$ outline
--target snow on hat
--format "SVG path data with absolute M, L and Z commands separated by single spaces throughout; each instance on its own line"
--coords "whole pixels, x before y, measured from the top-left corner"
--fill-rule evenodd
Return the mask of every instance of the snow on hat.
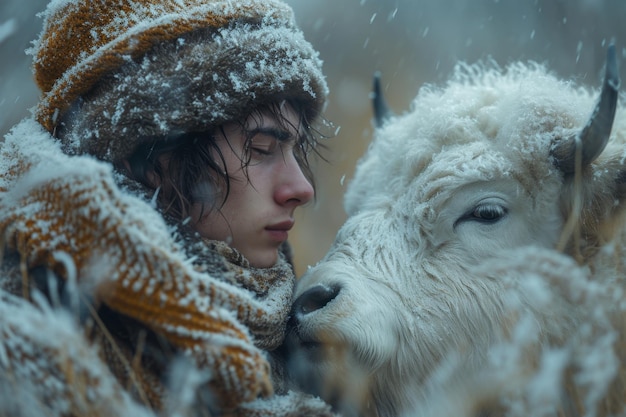
M 278 0 L 52 0 L 44 14 L 44 28 L 30 52 L 34 57 L 35 79 L 44 95 L 35 112 L 35 118 L 51 133 L 74 105 L 78 106 L 68 122 L 75 132 L 81 131 L 81 138 L 68 138 L 65 144 L 78 153 L 89 153 L 108 160 L 116 160 L 128 156 L 142 140 L 179 131 L 199 131 L 244 116 L 256 106 L 282 99 L 301 100 L 314 118 L 320 112 L 327 95 L 327 86 L 321 70 L 322 61 L 296 25 L 291 7 Z

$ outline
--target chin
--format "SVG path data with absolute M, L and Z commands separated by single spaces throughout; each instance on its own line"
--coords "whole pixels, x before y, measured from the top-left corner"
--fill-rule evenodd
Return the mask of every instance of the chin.
M 272 267 L 277 264 L 278 258 L 278 250 L 273 250 L 275 251 L 264 253 L 258 253 L 250 255 L 246 255 L 244 252 L 244 255 L 248 260 L 251 266 L 257 268 L 268 268 Z

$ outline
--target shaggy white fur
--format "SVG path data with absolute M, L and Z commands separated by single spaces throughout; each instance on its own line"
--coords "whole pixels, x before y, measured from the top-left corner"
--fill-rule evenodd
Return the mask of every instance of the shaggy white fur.
M 626 374 L 624 258 L 621 252 L 625 193 L 626 113 L 618 108 L 609 145 L 600 157 L 576 174 L 565 174 L 557 169 L 552 153 L 555 143 L 576 134 L 586 125 L 599 93 L 556 78 L 541 65 L 517 63 L 504 69 L 491 65 L 459 65 L 452 78 L 443 88 L 423 87 L 408 113 L 393 118 L 377 131 L 370 148 L 359 163 L 344 200 L 348 217 L 328 254 L 299 281 L 294 307 L 290 342 L 295 379 L 348 415 L 474 415 L 484 412 L 516 416 L 571 415 L 623 415 Z

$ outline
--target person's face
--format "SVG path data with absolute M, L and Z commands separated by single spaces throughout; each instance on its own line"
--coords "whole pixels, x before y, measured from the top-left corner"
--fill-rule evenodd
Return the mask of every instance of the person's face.
M 282 114 L 286 122 L 280 123 L 267 112 L 260 117 L 250 117 L 243 132 L 240 124 L 233 123 L 225 125 L 223 131 L 215 136 L 225 161 L 225 168 L 230 178 L 230 192 L 224 205 L 220 209 L 207 206 L 202 213 L 202 203 L 194 203 L 190 213 L 196 229 L 204 238 L 224 241 L 244 255 L 252 266 L 261 268 L 273 266 L 278 258 L 278 247 L 288 238 L 288 231 L 294 226 L 294 212 L 296 208 L 310 201 L 314 195 L 314 191 L 295 158 L 294 149 L 301 133 L 298 129 L 299 117 L 289 106 L 284 106 Z M 245 174 L 242 162 L 246 157 L 245 145 L 247 137 L 252 137 L 249 143 L 250 163 Z

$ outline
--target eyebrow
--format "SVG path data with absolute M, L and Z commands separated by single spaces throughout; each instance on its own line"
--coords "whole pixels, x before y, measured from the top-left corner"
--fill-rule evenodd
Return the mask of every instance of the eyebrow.
M 258 127 L 260 128 L 255 128 L 248 131 L 249 136 L 252 137 L 257 134 L 265 134 L 271 136 L 275 138 L 280 142 L 288 142 L 295 139 L 292 134 L 288 131 L 284 129 L 277 127 Z

